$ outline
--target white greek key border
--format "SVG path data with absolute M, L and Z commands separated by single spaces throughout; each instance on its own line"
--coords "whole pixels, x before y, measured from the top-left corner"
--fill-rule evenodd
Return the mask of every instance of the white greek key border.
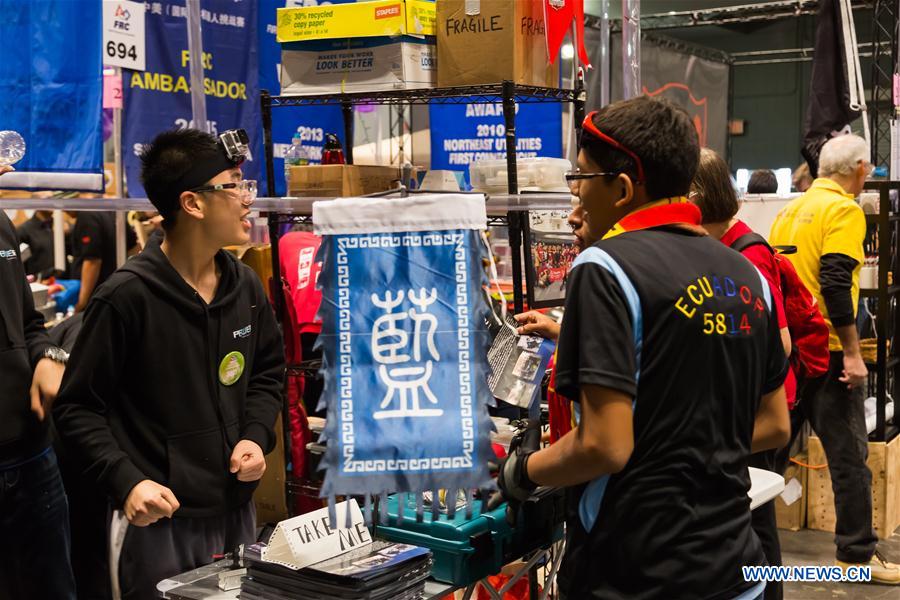
M 337 236 L 337 286 L 339 357 L 340 432 L 343 449 L 343 473 L 364 473 L 390 471 L 415 471 L 472 468 L 475 439 L 475 419 L 471 376 L 472 368 L 469 333 L 470 318 L 468 309 L 467 262 L 463 233 L 405 233 L 360 237 Z M 352 249 L 412 247 L 455 246 L 456 307 L 457 311 L 459 366 L 460 412 L 462 419 L 463 454 L 459 456 L 388 460 L 358 460 L 354 459 L 355 439 L 353 421 L 350 310 L 350 277 L 347 250 Z

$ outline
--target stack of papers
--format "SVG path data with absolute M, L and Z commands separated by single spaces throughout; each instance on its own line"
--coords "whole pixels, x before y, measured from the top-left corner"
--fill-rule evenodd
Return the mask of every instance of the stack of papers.
M 257 544 L 245 550 L 244 558 L 248 568 L 247 574 L 242 583 L 240 596 L 241 600 L 320 600 L 325 597 L 339 600 L 418 600 L 424 597 L 424 583 L 430 573 L 432 562 L 430 550 L 405 544 L 377 541 L 370 545 L 340 556 L 298 570 L 262 561 L 260 557 L 263 544 Z

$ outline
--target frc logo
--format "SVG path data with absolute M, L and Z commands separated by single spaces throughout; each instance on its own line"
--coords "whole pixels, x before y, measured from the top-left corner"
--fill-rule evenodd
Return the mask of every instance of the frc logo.
M 375 19 L 382 19 L 400 16 L 401 14 L 401 5 L 399 4 L 378 8 L 375 11 Z
M 112 27 L 113 29 L 121 31 L 130 31 L 130 12 L 120 4 L 115 11 Z
M 240 330 L 233 331 L 233 339 L 244 338 L 248 337 L 251 333 L 252 329 L 252 325 L 248 325 Z
M 0 259 L 13 260 L 17 257 L 17 253 L 12 249 L 8 249 L 6 250 L 0 250 Z

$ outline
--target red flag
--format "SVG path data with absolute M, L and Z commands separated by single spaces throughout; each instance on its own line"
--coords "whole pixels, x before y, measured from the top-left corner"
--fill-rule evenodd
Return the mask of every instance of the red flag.
M 564 39 L 574 19 L 576 25 L 579 58 L 583 64 L 589 67 L 590 64 L 584 44 L 584 11 L 583 0 L 544 0 L 544 12 L 546 27 L 546 36 L 548 55 L 551 64 L 555 63 Z

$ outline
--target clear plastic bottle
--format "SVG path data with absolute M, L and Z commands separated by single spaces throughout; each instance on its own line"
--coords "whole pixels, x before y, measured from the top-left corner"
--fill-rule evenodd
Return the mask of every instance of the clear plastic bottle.
M 9 130 L 0 131 L 0 165 L 11 165 L 16 163 L 24 156 L 26 148 L 25 142 L 21 135 L 15 131 Z
M 284 158 L 285 180 L 286 195 L 290 189 L 290 168 L 293 166 L 300 166 L 308 164 L 302 143 L 302 138 L 300 133 L 295 133 L 292 139 L 292 144 L 285 152 Z

